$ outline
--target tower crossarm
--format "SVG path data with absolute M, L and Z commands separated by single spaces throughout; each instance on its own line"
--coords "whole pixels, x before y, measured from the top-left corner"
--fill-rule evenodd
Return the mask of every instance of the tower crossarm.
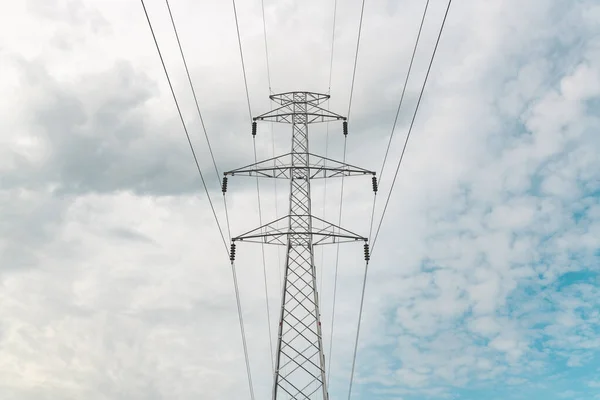
M 233 242 L 249 242 L 282 245 L 286 246 L 288 244 L 287 239 L 288 235 L 302 235 L 302 237 L 312 237 L 312 245 L 319 245 L 362 241 L 367 242 L 368 239 L 315 216 L 305 215 L 287 215 L 233 238 Z M 303 220 L 310 217 L 312 223 L 311 225 L 312 229 L 306 230 L 291 229 L 290 226 L 294 226 L 294 220 Z
M 226 176 L 245 176 L 265 178 L 269 178 L 290 179 L 296 170 L 306 170 L 306 166 L 299 166 L 292 163 L 292 153 L 288 153 L 283 155 L 265 160 L 223 173 Z M 375 172 L 371 171 L 349 164 L 310 153 L 309 154 L 308 170 L 309 172 L 309 179 L 318 179 L 348 176 L 361 176 L 368 175 L 375 176 Z
M 296 114 L 294 110 L 294 102 L 286 103 L 282 106 L 254 118 L 254 121 L 266 121 L 293 124 L 292 116 Z M 323 122 L 327 122 L 341 120 L 345 122 L 346 118 L 316 105 L 307 104 L 305 114 L 307 124 Z

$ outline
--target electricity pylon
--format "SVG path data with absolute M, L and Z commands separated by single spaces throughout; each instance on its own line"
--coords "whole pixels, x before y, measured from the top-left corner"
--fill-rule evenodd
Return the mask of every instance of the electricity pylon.
M 371 175 L 375 192 L 377 184 L 374 172 L 313 154 L 309 152 L 308 126 L 313 123 L 343 120 L 343 135 L 348 133 L 346 118 L 318 106 L 328 99 L 329 95 L 307 92 L 290 92 L 271 95 L 270 99 L 278 104 L 277 108 L 253 119 L 252 134 L 256 136 L 256 121 L 268 121 L 292 124 L 292 145 L 289 153 L 226 172 L 223 182 L 223 192 L 227 191 L 227 176 L 249 176 L 286 179 L 290 181 L 289 214 L 232 239 L 232 262 L 235 255 L 235 242 L 251 242 L 284 245 L 287 249 L 273 387 L 272 400 L 287 398 L 296 399 L 319 399 L 328 400 L 325 365 L 314 259 L 314 246 L 321 244 L 364 241 L 365 259 L 369 258 L 367 239 L 315 216 L 311 212 L 311 196 L 310 183 L 312 179 L 359 175 Z

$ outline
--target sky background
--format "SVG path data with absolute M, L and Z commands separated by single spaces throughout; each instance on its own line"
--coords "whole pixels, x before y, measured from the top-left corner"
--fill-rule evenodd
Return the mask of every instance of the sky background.
M 595 0 L 454 0 L 370 267 L 353 399 L 438 400 L 600 400 L 600 3 Z M 1 0 L 0 5 L 0 379 L 0 396 L 3 400 L 56 399 L 249 399 L 230 267 L 200 181 L 139 1 Z M 253 162 L 252 141 L 232 5 L 224 0 L 172 0 L 171 4 L 209 136 L 220 172 Z M 338 1 L 332 80 L 329 88 L 333 0 L 264 0 L 272 91 L 308 90 L 331 93 L 330 110 L 347 115 L 361 0 Z M 348 135 L 348 162 L 379 172 L 425 2 L 421 0 L 367 0 Z M 361 245 L 347 244 L 341 250 L 333 346 L 330 339 L 336 247 L 316 252 L 326 357 L 332 354 L 330 399 L 346 399 L 364 264 Z M 270 328 L 268 324 L 260 245 L 238 245 L 237 264 L 256 398 L 269 398 L 272 379 L 269 334 L 275 337 L 282 259 L 281 249 L 265 249 Z M 163 0 L 147 0 L 147 6 L 220 219 L 225 217 L 218 184 Z M 432 0 L 380 190 L 375 219 L 380 216 L 446 5 L 445 0 Z M 237 0 L 238 13 L 253 115 L 271 109 L 260 0 Z M 232 233 L 238 234 L 259 225 L 255 180 L 231 178 L 227 197 Z M 366 236 L 373 196 L 369 178 L 356 177 L 345 181 L 342 225 Z M 290 127 L 260 125 L 256 141 L 259 159 L 289 151 Z M 340 123 L 311 129 L 311 151 L 341 159 L 343 140 Z M 313 212 L 335 222 L 338 216 L 340 181 L 313 185 Z M 261 181 L 262 220 L 274 219 L 286 209 L 286 184 Z

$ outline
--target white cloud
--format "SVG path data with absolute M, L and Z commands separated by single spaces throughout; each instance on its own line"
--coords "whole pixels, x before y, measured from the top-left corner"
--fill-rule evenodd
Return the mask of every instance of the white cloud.
M 247 390 L 230 273 L 205 197 L 192 194 L 200 186 L 139 4 L 29 1 L 12 3 L 0 19 L 1 69 L 0 120 L 0 263 L 0 391 L 6 399 L 49 398 L 245 398 Z M 554 1 L 457 2 L 453 7 L 370 271 L 357 378 L 361 388 L 408 399 L 417 393 L 444 399 L 454 388 L 498 379 L 517 386 L 527 381 L 517 375 L 544 372 L 548 352 L 573 366 L 586 364 L 598 345 L 597 286 L 573 283 L 564 293 L 552 289 L 561 274 L 596 266 L 600 234 L 597 200 L 588 194 L 598 189 L 598 117 L 590 104 L 600 96 L 600 54 L 597 40 L 599 8 L 593 1 Z M 213 146 L 222 169 L 252 160 L 244 93 L 230 2 L 172 2 Z M 423 3 L 375 0 L 367 4 L 352 116 L 348 159 L 355 164 L 379 168 Z M 327 89 L 331 19 L 321 2 L 266 2 L 273 89 Z M 268 395 L 271 375 L 259 247 L 239 246 L 238 267 L 257 397 Z M 332 400 L 346 393 L 362 272 L 360 250 L 348 245 L 342 252 L 332 366 Z M 253 112 L 269 109 L 259 2 L 238 2 Z M 346 113 L 360 1 L 339 3 L 331 108 Z M 205 170 L 211 167 L 189 92 L 162 1 L 148 1 L 149 10 Z M 232 178 L 228 199 L 234 233 L 257 225 L 253 185 Z M 344 222 L 351 230 L 367 231 L 371 197 L 368 182 L 347 180 Z M 413 107 L 445 3 L 432 0 L 432 10 L 409 89 L 406 110 Z M 324 253 L 323 325 L 328 352 L 334 251 Z M 273 335 L 279 299 L 277 253 L 267 251 Z M 410 112 L 403 112 L 390 160 L 397 159 Z M 330 184 L 327 217 L 336 218 L 338 184 Z M 258 139 L 260 157 L 270 155 L 270 133 L 264 129 Z M 271 186 L 262 186 L 265 215 L 274 216 Z M 331 129 L 330 157 L 340 156 L 341 134 Z M 287 149 L 288 131 L 276 129 L 276 148 Z M 387 192 L 394 162 L 384 172 L 379 202 Z M 538 284 L 552 288 L 526 296 L 523 287 Z M 313 146 L 323 152 L 322 130 L 315 129 Z M 285 210 L 285 185 L 279 185 L 279 210 Z M 207 172 L 211 187 L 216 189 L 215 177 Z M 542 351 L 533 346 L 544 335 Z M 576 224 L 573 212 L 584 213 Z

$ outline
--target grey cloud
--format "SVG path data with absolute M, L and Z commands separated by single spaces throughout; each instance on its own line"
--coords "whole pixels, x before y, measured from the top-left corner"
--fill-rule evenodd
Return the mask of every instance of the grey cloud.
M 60 226 L 67 208 L 70 203 L 69 199 L 57 198 L 42 192 L 14 191 L 5 191 L 0 191 L 0 235 L 3 239 L 3 244 L 0 248 L 0 272 L 11 270 L 27 268 L 38 265 L 43 255 L 40 251 L 45 243 L 52 240 L 55 232 Z
M 21 62 L 26 87 L 39 93 L 42 99 L 32 106 L 30 124 L 31 129 L 39 129 L 48 147 L 48 158 L 38 165 L 23 159 L 19 160 L 17 168 L 2 176 L 2 187 L 23 187 L 34 188 L 56 186 L 56 193 L 76 193 L 130 191 L 140 194 L 166 195 L 191 193 L 201 190 L 200 181 L 182 130 L 177 120 L 171 119 L 169 125 L 158 122 L 144 110 L 145 103 L 155 95 L 155 85 L 147 77 L 137 72 L 126 62 L 117 63 L 112 69 L 100 74 L 85 77 L 73 87 L 58 83 L 39 65 Z M 211 162 L 206 153 L 198 152 L 200 163 L 206 173 L 207 182 L 213 189 L 217 186 L 214 177 L 210 172 Z
M 151 244 L 149 243 L 156 243 L 152 239 L 147 236 L 128 228 L 121 227 L 115 228 L 110 230 L 109 233 L 119 239 L 123 239 L 138 242 Z

